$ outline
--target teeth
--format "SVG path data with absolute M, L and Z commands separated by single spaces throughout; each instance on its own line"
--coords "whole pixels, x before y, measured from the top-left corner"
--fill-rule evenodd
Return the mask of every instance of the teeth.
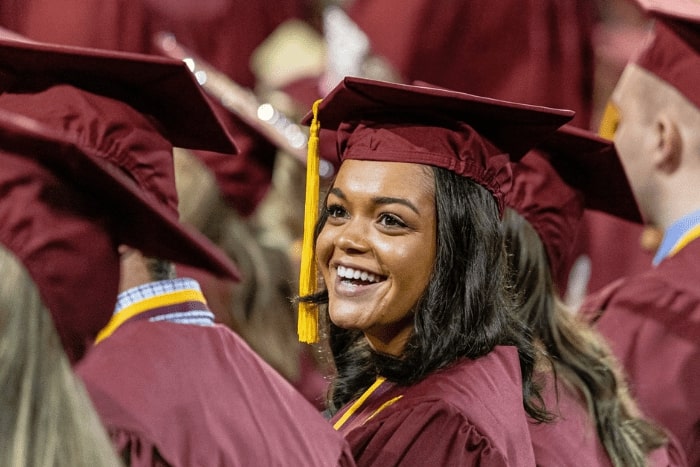
M 378 277 L 371 273 L 341 266 L 337 267 L 337 274 L 341 277 L 347 279 L 351 279 L 356 280 L 360 279 L 367 282 L 379 282 Z

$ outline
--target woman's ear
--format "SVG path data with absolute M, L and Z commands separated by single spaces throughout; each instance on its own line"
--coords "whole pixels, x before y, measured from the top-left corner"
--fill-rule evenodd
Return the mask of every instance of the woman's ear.
M 660 114 L 655 124 L 657 140 L 654 162 L 656 168 L 666 174 L 671 174 L 680 166 L 682 157 L 682 139 L 675 121 L 665 114 Z

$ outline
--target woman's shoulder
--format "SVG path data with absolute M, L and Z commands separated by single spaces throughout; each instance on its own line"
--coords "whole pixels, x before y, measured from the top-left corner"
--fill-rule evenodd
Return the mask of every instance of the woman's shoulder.
M 487 355 L 476 360 L 462 359 L 411 386 L 402 386 L 391 383 L 376 401 L 369 403 L 348 423 L 341 428 L 353 451 L 359 465 L 394 465 L 397 459 L 410 460 L 411 465 L 534 465 L 534 458 L 523 405 L 517 349 L 499 346 Z
M 487 355 L 474 359 L 463 358 L 446 367 L 435 372 L 407 390 L 413 398 L 439 399 L 458 406 L 470 406 L 476 400 L 482 401 L 489 404 L 494 401 L 500 401 L 500 405 L 509 400 L 522 408 L 522 385 L 520 365 L 516 348 L 508 346 L 498 346 Z
M 408 393 L 405 400 L 401 400 L 374 417 L 346 432 L 345 436 L 359 466 L 380 465 L 384 466 L 399 465 L 475 465 L 484 464 L 500 466 L 510 465 L 507 450 L 503 450 L 501 440 L 495 439 L 470 421 L 467 414 L 441 399 L 413 401 Z
M 516 455 L 526 459 L 532 450 L 527 423 L 527 416 L 523 407 L 521 377 L 517 349 L 509 347 L 498 347 L 487 355 L 475 360 L 463 359 L 444 369 L 434 373 L 415 385 L 402 388 L 401 399 L 391 406 L 393 410 L 387 410 L 386 418 L 394 416 L 415 422 L 419 420 L 430 421 L 431 426 L 452 427 L 470 435 L 472 442 L 488 445 L 490 450 L 501 452 L 508 459 Z

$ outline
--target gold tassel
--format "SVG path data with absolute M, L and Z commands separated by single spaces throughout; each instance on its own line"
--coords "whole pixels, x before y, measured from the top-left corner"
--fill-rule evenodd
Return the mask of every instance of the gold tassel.
M 318 107 L 321 101 L 319 98 L 312 106 L 313 118 L 310 127 L 307 155 L 306 196 L 305 203 L 304 226 L 299 283 L 299 296 L 306 296 L 316 292 L 317 274 L 314 250 L 314 231 L 318 215 L 319 193 L 319 156 L 318 152 L 319 136 Z M 299 341 L 305 343 L 318 343 L 318 308 L 316 304 L 300 302 L 298 313 L 298 331 Z

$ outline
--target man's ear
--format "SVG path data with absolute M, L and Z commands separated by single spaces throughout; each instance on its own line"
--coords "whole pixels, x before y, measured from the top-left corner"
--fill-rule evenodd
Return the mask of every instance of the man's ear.
M 665 114 L 661 114 L 657 119 L 655 126 L 657 141 L 654 162 L 656 168 L 661 171 L 668 174 L 672 173 L 678 168 L 681 163 L 682 153 L 682 139 L 675 121 Z

